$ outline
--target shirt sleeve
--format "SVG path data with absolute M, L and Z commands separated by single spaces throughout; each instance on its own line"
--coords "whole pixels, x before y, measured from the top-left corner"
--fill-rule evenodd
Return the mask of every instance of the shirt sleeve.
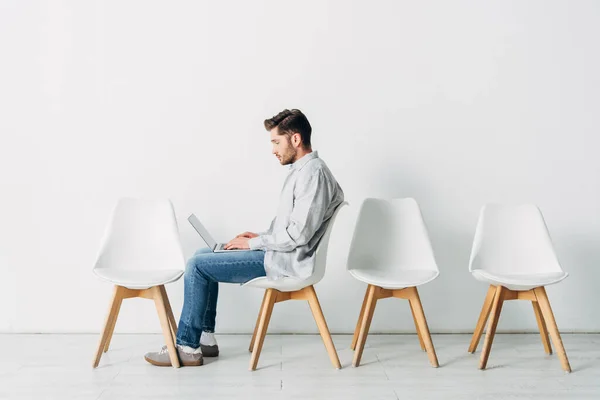
M 259 232 L 258 231 L 257 235 L 261 236 L 270 234 L 272 232 L 274 224 L 275 224 L 276 218 L 275 216 L 271 222 L 271 223 L 267 231 Z
M 273 250 L 271 251 L 289 252 L 308 243 L 322 224 L 325 215 L 330 201 L 330 192 L 324 175 L 322 170 L 318 170 L 312 175 L 304 177 L 299 177 L 296 185 L 298 192 L 294 200 L 294 205 L 287 226 L 265 235 L 261 235 L 248 241 L 250 249 Z

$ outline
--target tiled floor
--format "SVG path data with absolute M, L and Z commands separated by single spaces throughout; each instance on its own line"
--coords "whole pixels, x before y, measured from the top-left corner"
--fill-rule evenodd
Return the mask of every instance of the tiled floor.
M 115 335 L 110 351 L 104 355 L 97 370 L 91 367 L 98 335 L 0 335 L 3 347 L 0 351 L 0 399 L 153 399 L 209 399 L 213 398 L 272 399 L 500 399 L 600 399 L 600 335 L 562 335 L 573 371 L 570 375 L 564 373 L 556 356 L 546 356 L 538 335 L 497 335 L 486 372 L 478 370 L 479 353 L 472 355 L 467 353 L 470 337 L 466 335 L 434 335 L 433 340 L 440 364 L 438 370 L 430 367 L 426 354 L 421 352 L 415 335 L 369 335 L 361 368 L 351 368 L 352 352 L 349 348 L 351 336 L 337 334 L 334 339 L 343 368 L 334 370 L 319 336 L 305 335 L 267 335 L 257 372 L 248 372 L 249 355 L 247 348 L 250 337 L 243 335 L 217 335 L 222 355 L 217 359 L 207 359 L 204 366 L 177 369 L 153 367 L 142 359 L 146 351 L 159 349 L 162 344 L 161 335 Z

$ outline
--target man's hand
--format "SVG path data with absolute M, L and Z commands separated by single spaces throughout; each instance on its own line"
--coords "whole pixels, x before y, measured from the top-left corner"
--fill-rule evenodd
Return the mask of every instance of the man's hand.
M 247 238 L 249 239 L 254 238 L 259 236 L 258 234 L 251 232 L 244 232 L 244 233 L 237 235 L 236 238 Z
M 238 249 L 250 249 L 248 244 L 249 238 L 247 237 L 242 237 L 238 236 L 225 245 L 224 248 L 225 250 Z

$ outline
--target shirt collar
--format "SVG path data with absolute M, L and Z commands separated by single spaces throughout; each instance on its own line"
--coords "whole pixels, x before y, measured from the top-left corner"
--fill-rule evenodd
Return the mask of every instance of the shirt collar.
M 299 170 L 311 160 L 314 159 L 319 158 L 318 153 L 317 151 L 312 151 L 311 153 L 307 154 L 297 161 L 290 165 L 289 169 L 292 170 Z

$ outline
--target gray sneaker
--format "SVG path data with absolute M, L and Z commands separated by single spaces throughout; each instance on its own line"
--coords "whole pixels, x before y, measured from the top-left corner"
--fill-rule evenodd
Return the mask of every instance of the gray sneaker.
M 201 351 L 205 358 L 206 357 L 218 357 L 219 355 L 219 349 L 218 345 L 214 345 L 210 346 L 200 344 Z
M 165 344 L 159 352 L 150 352 L 145 354 L 144 359 L 151 364 L 157 366 L 161 366 L 168 367 L 172 366 L 167 346 Z M 203 357 L 202 353 L 192 354 L 184 352 L 179 346 L 176 346 L 178 355 L 180 362 L 181 366 L 199 366 L 203 365 Z

